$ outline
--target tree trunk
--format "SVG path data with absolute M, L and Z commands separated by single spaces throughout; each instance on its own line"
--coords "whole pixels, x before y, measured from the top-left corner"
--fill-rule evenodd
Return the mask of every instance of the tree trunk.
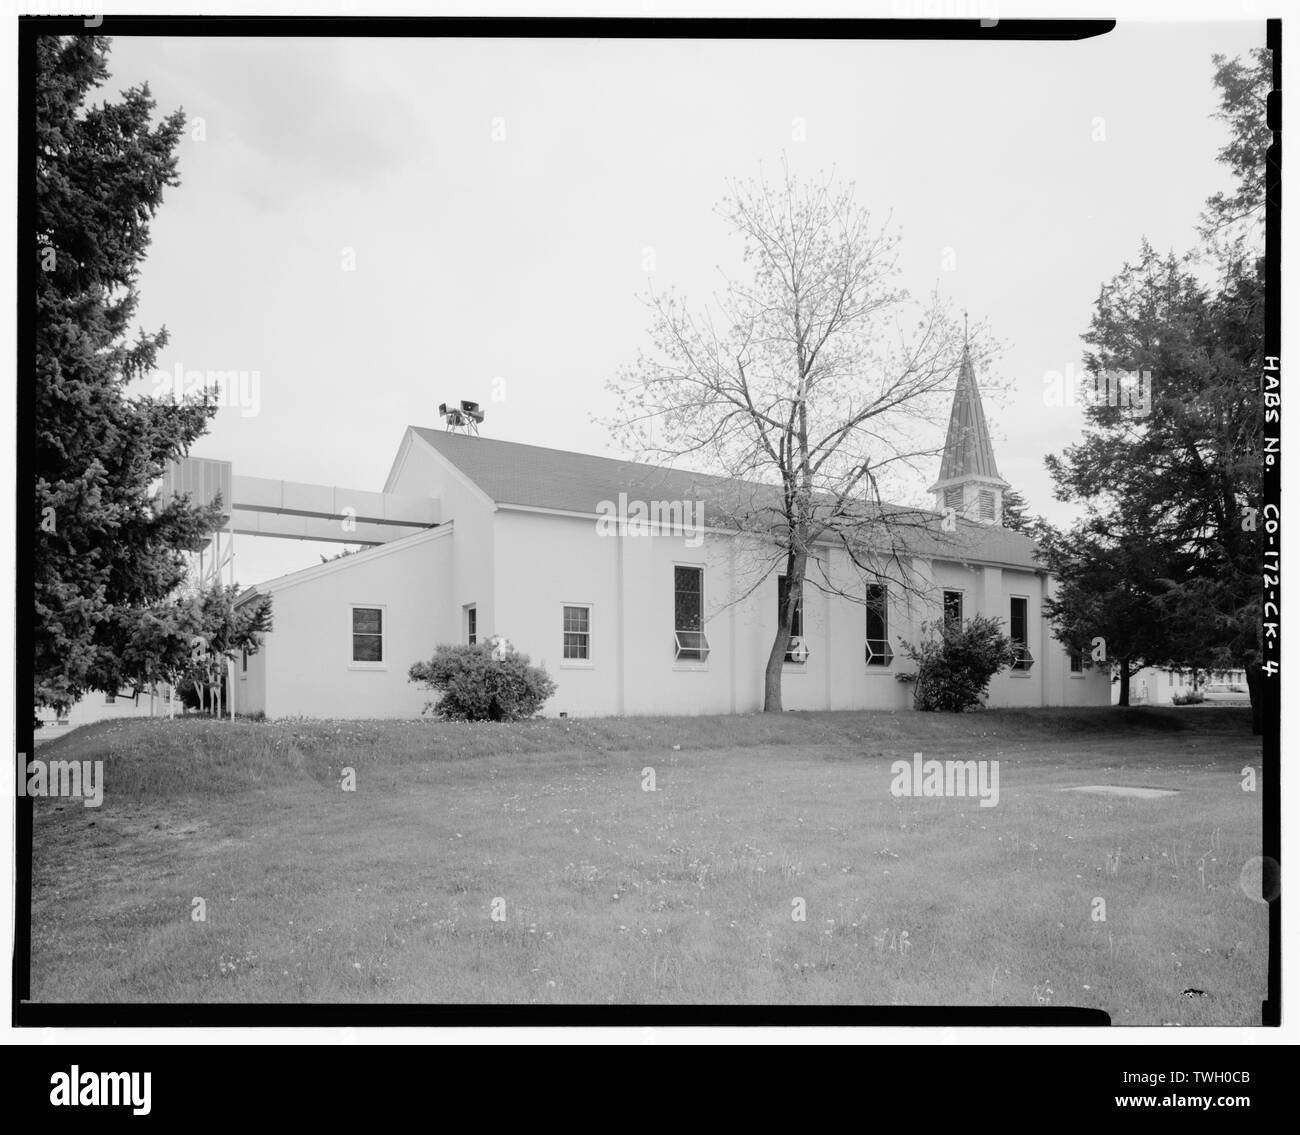
M 808 520 L 810 512 L 812 482 L 809 461 L 807 414 L 807 378 L 811 361 L 806 358 L 796 292 L 796 302 L 793 314 L 798 354 L 799 386 L 796 401 L 797 421 L 791 421 L 797 432 L 792 436 L 788 429 L 782 441 L 782 454 L 798 467 L 783 469 L 785 518 L 789 526 L 787 535 L 785 584 L 783 589 L 778 581 L 778 628 L 765 670 L 764 712 L 782 712 L 782 671 L 795 611 L 802 595 L 807 561 L 807 549 L 810 545 Z
M 1119 706 L 1127 708 L 1130 704 L 1130 661 L 1126 658 L 1120 660 L 1120 693 Z
M 1263 732 L 1263 706 L 1262 702 L 1263 688 L 1263 666 L 1256 661 L 1245 665 L 1245 675 L 1249 694 L 1252 717 L 1252 733 L 1260 736 Z
M 783 713 L 782 694 L 782 670 L 789 632 L 789 622 L 783 617 L 766 665 L 765 674 L 764 713 Z
M 765 669 L 764 713 L 783 713 L 782 692 L 782 675 L 795 609 L 802 591 L 803 579 L 806 568 L 806 556 L 792 553 L 788 556 L 784 591 L 779 591 L 779 620 L 776 634 Z

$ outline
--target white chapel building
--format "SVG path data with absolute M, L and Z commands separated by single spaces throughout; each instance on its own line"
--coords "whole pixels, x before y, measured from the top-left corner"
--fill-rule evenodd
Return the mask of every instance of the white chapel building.
M 718 478 L 437 429 L 407 427 L 383 491 L 395 500 L 429 501 L 430 523 L 357 553 L 258 584 L 241 596 L 271 595 L 274 627 L 260 651 L 235 665 L 233 707 L 236 713 L 352 719 L 419 716 L 434 693 L 408 681 L 409 666 L 432 656 L 437 644 L 504 638 L 549 672 L 558 690 L 542 709 L 546 716 L 745 713 L 762 709 L 765 667 L 777 626 L 777 574 L 773 571 L 750 595 L 745 536 L 710 527 L 708 511 L 691 508 Z M 1110 705 L 1110 674 L 1085 665 L 1053 638 L 1042 608 L 1053 582 L 1036 560 L 1033 541 L 1000 525 L 1004 481 L 998 474 L 971 361 L 962 362 L 939 478 L 932 488 L 936 534 L 948 508 L 959 517 L 953 537 L 917 543 L 911 564 L 926 584 L 921 600 L 861 575 L 840 547 L 821 550 L 824 570 L 841 583 L 839 595 L 808 587 L 783 674 L 783 705 L 790 710 L 907 709 L 913 689 L 896 675 L 911 668 L 899 640 L 917 641 L 923 619 L 995 615 L 1021 647 L 1021 662 L 992 679 L 989 707 Z M 638 501 L 684 522 L 652 529 L 610 518 L 636 515 Z

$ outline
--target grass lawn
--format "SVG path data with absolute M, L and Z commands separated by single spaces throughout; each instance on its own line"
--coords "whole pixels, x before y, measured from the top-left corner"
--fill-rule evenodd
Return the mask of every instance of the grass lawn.
M 539 720 L 515 725 L 373 722 L 126 721 L 86 727 L 39 749 L 42 760 L 104 760 L 103 807 L 53 797 L 34 800 L 33 1001 L 1071 1005 L 1104 1008 L 1116 1024 L 1257 1025 L 1265 991 L 1267 908 L 1242 890 L 1243 865 L 1261 852 L 1261 792 L 1243 792 L 1240 769 L 1261 764 L 1246 709 L 1203 708 L 994 711 L 967 715 L 838 713 L 672 719 Z M 998 760 L 1000 801 L 891 796 L 891 763 L 920 751 L 928 759 Z M 1097 783 L 1177 788 L 1177 795 L 1147 800 L 1063 791 Z M 355 769 L 355 791 L 342 790 L 343 769 Z M 194 899 L 204 900 L 206 921 L 193 920 Z

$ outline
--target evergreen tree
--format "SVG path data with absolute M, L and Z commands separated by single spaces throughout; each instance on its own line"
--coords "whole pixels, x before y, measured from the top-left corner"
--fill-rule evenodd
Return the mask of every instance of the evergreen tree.
M 1028 504 L 1023 495 L 1014 489 L 1010 488 L 1003 491 L 1002 510 L 1002 526 L 1015 531 L 1028 533 L 1032 522 L 1028 514 Z
M 1119 705 L 1130 705 L 1130 677 L 1143 667 L 1167 661 L 1173 651 L 1155 599 L 1161 588 L 1160 576 L 1165 560 L 1144 543 L 1108 528 L 1106 517 L 1094 516 L 1065 535 L 1046 529 L 1039 536 L 1043 561 L 1057 579 L 1056 593 L 1043 602 L 1059 641 L 1083 657 L 1085 667 L 1099 666 L 1119 680 Z
M 1144 240 L 1136 263 L 1126 265 L 1100 292 L 1086 340 L 1089 367 L 1095 374 L 1146 371 L 1153 377 L 1147 407 L 1091 404 L 1084 441 L 1047 461 L 1060 499 L 1087 503 L 1089 513 L 1070 535 L 1067 549 L 1056 547 L 1054 564 L 1065 582 L 1051 611 L 1058 627 L 1087 639 L 1086 622 L 1124 631 L 1125 650 L 1149 663 L 1202 668 L 1245 668 L 1251 689 L 1255 730 L 1261 729 L 1257 691 L 1262 641 L 1259 536 L 1251 514 L 1262 484 L 1262 420 L 1259 379 L 1264 351 L 1264 285 L 1256 255 L 1258 228 L 1246 224 L 1262 206 L 1266 132 L 1258 129 L 1269 82 L 1268 51 L 1258 51 L 1249 65 L 1215 56 L 1224 119 L 1232 126 L 1232 140 L 1219 154 L 1237 176 L 1237 190 L 1210 198 L 1203 221 L 1204 245 L 1184 261 L 1158 253 Z M 1205 285 L 1194 275 L 1193 266 L 1212 268 L 1218 279 Z
M 1272 88 L 1272 53 L 1267 47 L 1253 49 L 1246 59 L 1230 59 L 1218 53 L 1211 58 L 1216 68 L 1214 80 L 1220 91 L 1220 110 L 1214 115 L 1229 126 L 1229 140 L 1217 156 L 1232 172 L 1236 182 L 1230 192 L 1218 192 L 1209 198 L 1202 217 L 1201 234 L 1207 239 L 1261 245 L 1263 238 L 1267 171 L 1264 156 L 1272 142 L 1272 133 L 1267 124 L 1266 111 L 1268 94 Z
M 107 79 L 108 41 L 100 37 L 42 37 L 37 41 L 35 74 L 37 231 L 32 252 L 38 260 L 35 338 L 35 704 L 64 707 L 89 689 L 113 690 L 146 674 L 126 650 L 148 609 L 167 597 L 183 576 L 182 549 L 197 547 L 218 522 L 216 508 L 195 509 L 182 500 L 160 505 L 149 491 L 169 460 L 183 456 L 217 408 L 209 397 L 180 404 L 125 395 L 126 385 L 152 368 L 167 331 L 127 338 L 138 303 L 136 279 L 149 242 L 149 227 L 166 187 L 177 185 L 175 149 L 185 120 L 180 110 L 153 126 L 154 103 L 146 85 L 125 91 L 120 102 L 87 105 L 92 92 Z

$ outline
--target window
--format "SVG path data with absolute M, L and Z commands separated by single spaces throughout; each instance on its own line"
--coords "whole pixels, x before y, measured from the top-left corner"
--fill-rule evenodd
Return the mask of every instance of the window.
M 590 659 L 590 607 L 565 605 L 563 609 L 563 644 L 562 659 L 572 661 L 586 661 Z
M 944 590 L 943 595 L 943 617 L 945 625 L 956 625 L 959 629 L 963 622 L 963 593 L 958 590 Z
M 710 649 L 703 627 L 703 567 L 674 566 L 674 610 L 675 656 L 678 661 L 690 661 L 703 662 L 707 660 Z
M 1028 671 L 1034 662 L 1027 645 L 1028 599 L 1024 597 L 1010 597 L 1010 637 L 1017 653 L 1017 657 L 1011 668 L 1014 671 Z
M 465 627 L 466 643 L 470 645 L 475 645 L 477 641 L 477 610 L 475 605 L 470 605 L 465 608 Z
M 981 519 L 990 520 L 995 519 L 995 497 L 992 490 L 984 489 L 979 490 L 979 515 Z
M 1083 656 L 1081 651 L 1070 651 L 1070 673 L 1083 673 Z
M 960 511 L 963 505 L 963 488 L 959 485 L 944 488 L 944 502 L 945 508 L 949 508 Z
M 116 704 L 116 695 L 113 693 L 105 694 L 104 701 L 104 705 L 112 705 Z
M 893 654 L 888 635 L 888 595 L 887 586 L 882 584 L 871 584 L 867 586 L 866 607 L 866 662 L 867 666 L 888 667 L 892 662 Z
M 354 607 L 352 611 L 352 662 L 357 663 L 379 663 L 383 661 L 382 638 L 382 610 L 377 608 Z
M 808 654 L 807 646 L 803 641 L 803 626 L 802 593 L 797 598 L 790 628 L 784 662 L 801 664 L 806 662 Z M 781 600 L 786 588 L 786 576 L 778 576 L 778 608 L 777 612 L 778 626 L 781 618 Z
M 248 651 L 242 651 L 241 668 L 242 672 L 246 673 L 248 668 Z

